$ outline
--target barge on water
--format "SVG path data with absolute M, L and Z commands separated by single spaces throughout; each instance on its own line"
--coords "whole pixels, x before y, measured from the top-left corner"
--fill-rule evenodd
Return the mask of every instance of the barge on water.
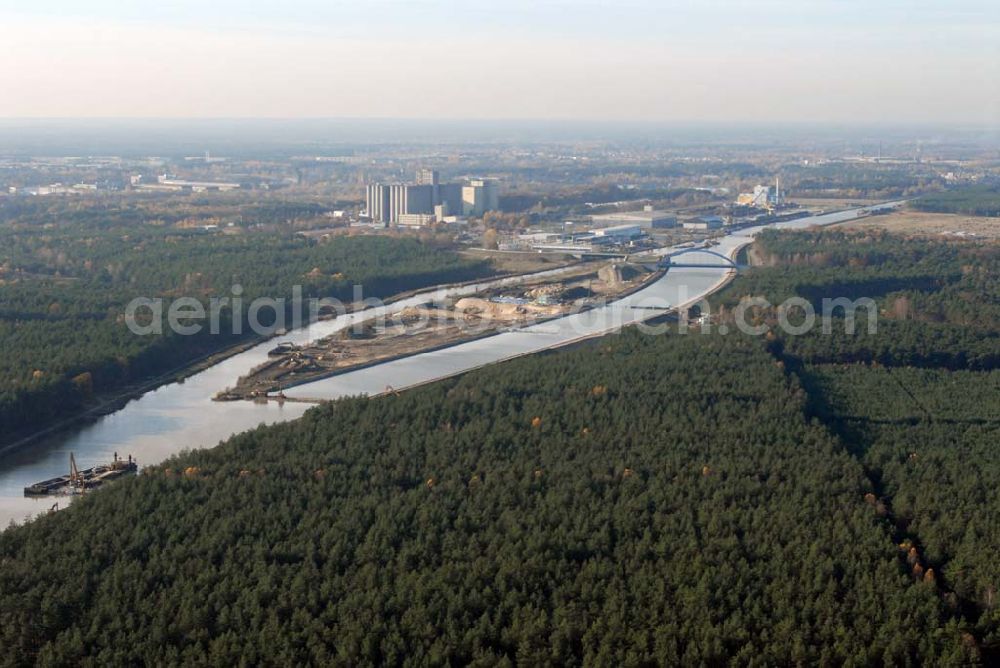
M 68 475 L 61 476 L 33 484 L 24 488 L 24 496 L 42 496 L 80 494 L 87 490 L 96 488 L 107 482 L 137 471 L 137 463 L 130 454 L 127 459 L 120 459 L 115 452 L 113 461 L 109 464 L 105 464 L 82 470 L 78 469 L 74 455 L 70 453 L 70 471 Z
M 268 351 L 268 357 L 281 357 L 296 352 L 301 349 L 301 347 L 290 342 L 281 342 L 275 347 Z

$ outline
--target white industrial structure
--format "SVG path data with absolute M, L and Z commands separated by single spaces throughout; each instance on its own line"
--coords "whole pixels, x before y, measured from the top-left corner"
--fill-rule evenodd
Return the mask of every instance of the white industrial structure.
M 593 230 L 593 235 L 598 238 L 613 239 L 632 239 L 643 235 L 644 229 L 641 225 L 632 224 L 620 225 Z
M 657 229 L 677 226 L 677 218 L 662 211 L 657 211 L 648 206 L 644 211 L 622 212 L 596 215 L 592 216 L 593 227 L 605 227 L 628 224 L 637 225 L 645 229 Z
M 776 177 L 774 189 L 768 186 L 760 185 L 755 186 L 752 193 L 740 193 L 737 199 L 737 204 L 739 205 L 762 209 L 772 210 L 780 206 L 782 203 L 780 188 L 780 181 Z

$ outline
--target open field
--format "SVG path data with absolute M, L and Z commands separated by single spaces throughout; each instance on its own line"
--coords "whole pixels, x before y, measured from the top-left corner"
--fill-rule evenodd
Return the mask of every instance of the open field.
M 916 236 L 944 236 L 962 238 L 1000 239 L 1000 218 L 979 217 L 951 214 L 926 213 L 904 209 L 890 214 L 869 217 L 845 223 L 838 226 L 842 228 L 857 229 L 884 229 L 891 232 Z
M 476 249 L 458 251 L 458 255 L 475 260 L 489 259 L 499 274 L 508 274 L 533 273 L 572 264 L 579 260 L 569 255 L 544 254 L 533 252 L 517 252 Z

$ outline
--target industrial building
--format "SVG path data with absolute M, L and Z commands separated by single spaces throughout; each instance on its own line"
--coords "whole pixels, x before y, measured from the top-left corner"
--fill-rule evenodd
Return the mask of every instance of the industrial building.
M 594 227 L 605 227 L 621 225 L 637 225 L 645 229 L 659 229 L 677 226 L 677 218 L 662 211 L 653 210 L 650 206 L 641 211 L 593 215 L 592 220 Z
M 399 215 L 396 225 L 408 227 L 422 227 L 437 221 L 434 214 L 420 213 L 404 213 Z
M 517 234 L 517 241 L 523 244 L 532 244 L 552 242 L 560 240 L 562 235 L 552 232 L 536 232 L 536 233 Z
M 446 216 L 463 215 L 463 185 L 460 183 L 447 183 L 438 185 L 438 199 L 436 200 L 439 205 L 444 207 L 442 214 Z
M 773 189 L 768 186 L 760 185 L 755 186 L 752 193 L 739 193 L 737 200 L 737 205 L 770 210 L 779 207 L 782 203 L 780 189 L 780 181 L 776 179 L 774 188 Z
M 722 228 L 724 223 L 723 219 L 718 216 L 703 216 L 683 222 L 683 228 L 686 230 L 705 231 Z
M 414 184 L 400 183 L 390 184 L 374 183 L 366 187 L 366 207 L 368 216 L 374 221 L 385 224 L 419 224 L 413 221 L 422 220 L 422 225 L 454 215 L 481 216 L 487 211 L 498 209 L 498 194 L 495 182 L 482 179 L 470 180 L 467 184 L 455 183 L 440 183 L 438 171 L 427 169 L 422 169 L 417 172 Z
M 482 179 L 474 179 L 462 188 L 462 214 L 468 216 L 481 216 L 487 211 L 499 209 L 497 188 L 494 182 Z
M 398 184 L 372 184 L 367 187 L 366 200 L 368 214 L 374 221 L 398 223 L 400 215 L 409 214 L 432 214 L 434 205 L 434 186 L 426 185 Z
M 141 175 L 135 175 L 129 178 L 133 188 L 140 190 L 179 191 L 204 192 L 211 190 L 223 192 L 241 189 L 241 184 L 234 182 L 224 182 L 194 181 L 178 179 L 170 174 L 158 175 L 156 184 L 143 184 Z
M 644 232 L 644 228 L 638 224 L 628 224 L 626 225 L 620 225 L 593 230 L 594 237 L 605 240 L 611 240 L 632 239 L 641 236 Z

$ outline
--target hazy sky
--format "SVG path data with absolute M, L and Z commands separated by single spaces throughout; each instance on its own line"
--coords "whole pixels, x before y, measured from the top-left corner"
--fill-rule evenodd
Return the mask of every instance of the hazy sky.
M 621 0 L 616 2 L 553 0 L 412 0 L 161 0 L 155 3 L 115 0 L 0 0 L 0 117 L 400 117 L 580 119 L 674 121 L 811 121 L 1000 123 L 1000 0 L 756 0 Z

